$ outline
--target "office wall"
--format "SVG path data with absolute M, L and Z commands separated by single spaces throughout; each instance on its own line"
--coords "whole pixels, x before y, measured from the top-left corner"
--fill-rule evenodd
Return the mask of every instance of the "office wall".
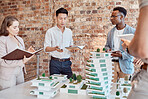
M 113 27 L 110 21 L 110 16 L 113 8 L 117 6 L 122 6 L 126 8 L 128 12 L 127 16 L 125 20 L 126 24 L 127 24 L 133 27 L 137 27 L 136 26 L 138 15 L 138 0 L 0 0 L 0 25 L 4 17 L 8 15 L 12 15 L 16 16 L 19 20 L 20 24 L 20 31 L 19 35 L 23 38 L 25 43 L 26 49 L 30 46 L 32 45 L 35 49 L 40 49 L 38 48 L 43 47 L 44 37 L 46 32 L 48 28 L 50 28 L 56 24 L 55 16 L 55 12 L 58 8 L 62 7 L 66 8 L 69 12 L 69 21 L 67 25 L 73 32 L 73 34 L 74 44 L 79 45 L 85 45 L 85 48 L 81 51 L 74 53 L 71 58 L 73 63 L 72 65 L 72 69 L 74 73 L 80 74 L 83 76 L 85 76 L 84 70 L 86 62 L 86 61 L 89 57 L 89 53 L 90 51 L 94 51 L 98 48 L 102 49 L 104 46 L 106 41 L 106 37 L 109 30 Z M 33 58 L 33 59 L 26 64 L 27 74 L 25 74 L 25 80 L 27 81 L 32 79 L 36 77 L 36 57 Z M 48 71 L 49 67 L 48 68 L 49 59 L 48 54 L 47 54 L 42 51 L 40 54 L 40 74 L 45 73 L 48 75 Z

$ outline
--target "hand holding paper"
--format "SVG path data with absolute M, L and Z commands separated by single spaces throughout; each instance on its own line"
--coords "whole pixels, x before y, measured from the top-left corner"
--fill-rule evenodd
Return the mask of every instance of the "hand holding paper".
M 135 34 L 122 34 L 124 35 L 119 35 L 117 36 L 121 39 L 125 39 L 131 41 L 133 39 L 134 35 Z
M 126 49 L 130 43 L 130 41 L 125 39 L 121 39 L 121 41 L 124 43 L 122 44 L 123 50 L 127 50 Z

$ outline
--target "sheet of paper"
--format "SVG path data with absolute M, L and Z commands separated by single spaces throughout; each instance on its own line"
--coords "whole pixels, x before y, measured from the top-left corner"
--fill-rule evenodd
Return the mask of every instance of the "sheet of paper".
M 119 35 L 117 36 L 121 39 L 125 39 L 131 41 L 133 39 L 134 35 L 135 34 L 122 34 L 124 35 Z
M 81 49 L 81 50 L 85 47 L 83 46 L 73 46 L 71 47 L 64 47 L 67 49 L 72 49 L 74 50 Z

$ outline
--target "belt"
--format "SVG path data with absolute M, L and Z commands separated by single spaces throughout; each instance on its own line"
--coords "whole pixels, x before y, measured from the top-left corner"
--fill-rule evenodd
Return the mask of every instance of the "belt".
M 116 59 L 112 59 L 112 62 L 118 62 L 120 61 Z
M 64 59 L 56 58 L 51 56 L 52 61 L 53 60 L 56 60 L 62 62 L 71 60 L 69 59 L 71 58 Z
M 147 68 L 148 64 L 144 63 L 145 64 L 141 65 L 141 69 L 143 69 L 147 71 Z

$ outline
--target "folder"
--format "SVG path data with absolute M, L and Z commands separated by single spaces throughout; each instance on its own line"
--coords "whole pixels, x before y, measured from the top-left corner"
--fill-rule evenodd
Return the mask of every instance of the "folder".
M 33 53 L 19 48 L 18 48 L 13 51 L 2 57 L 2 59 L 9 60 L 20 60 L 24 58 L 25 55 L 27 59 L 28 58 L 37 53 L 41 51 L 42 50 L 44 49 L 42 48 L 41 48 L 38 50 L 37 50 L 34 52 Z

